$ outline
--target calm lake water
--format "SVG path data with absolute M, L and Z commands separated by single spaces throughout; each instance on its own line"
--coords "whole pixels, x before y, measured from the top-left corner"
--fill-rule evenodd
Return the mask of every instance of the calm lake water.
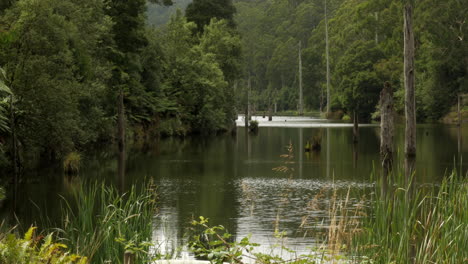
M 149 147 L 131 149 L 128 154 L 127 173 L 125 181 L 116 179 L 117 162 L 109 152 L 101 152 L 89 157 L 79 177 L 67 177 L 55 172 L 44 171 L 35 176 L 38 180 L 21 185 L 16 207 L 10 197 L 0 208 L 0 217 L 12 221 L 14 214 L 26 227 L 33 223 L 41 225 L 44 219 L 40 216 L 45 214 L 52 222 L 59 218 L 60 196 L 68 197 L 77 184 L 87 179 L 101 180 L 127 188 L 134 183 L 141 183 L 150 177 L 158 185 L 160 209 L 155 219 L 154 238 L 160 245 L 160 249 L 170 251 L 185 243 L 186 231 L 191 220 L 203 216 L 209 218 L 211 224 L 222 224 L 239 239 L 250 234 L 252 241 L 263 244 L 266 252 L 269 246 L 280 242 L 274 235 L 276 230 L 285 234 L 281 242 L 300 252 L 306 252 L 322 242 L 322 232 L 328 225 L 328 208 L 332 190 L 337 190 L 339 196 L 344 196 L 349 188 L 351 193 L 350 208 L 354 207 L 375 189 L 371 174 L 379 175 L 379 129 L 377 125 L 365 125 L 360 128 L 360 141 L 358 145 L 352 144 L 352 129 L 350 124 L 332 123 L 316 118 L 275 117 L 272 123 L 260 117 L 256 117 L 260 122 L 259 132 L 255 135 L 247 133 L 243 127 L 238 127 L 236 136 L 229 135 L 180 139 L 172 138 L 163 139 Z M 468 128 L 444 125 L 419 125 L 417 131 L 417 184 L 436 184 L 455 167 L 465 175 L 468 164 L 461 158 L 468 155 L 468 144 L 463 144 L 468 138 Z M 315 135 L 321 137 L 321 152 L 304 153 L 303 147 Z M 395 145 L 403 152 L 404 126 L 396 128 Z M 290 142 L 293 147 L 293 163 L 285 164 L 286 159 L 279 156 L 286 153 Z M 293 168 L 292 172 L 284 173 L 272 169 L 283 165 Z M 402 154 L 398 154 L 397 166 L 402 163 Z M 191 257 L 184 250 L 180 257 Z M 243 117 L 239 117 L 238 125 L 243 125 Z

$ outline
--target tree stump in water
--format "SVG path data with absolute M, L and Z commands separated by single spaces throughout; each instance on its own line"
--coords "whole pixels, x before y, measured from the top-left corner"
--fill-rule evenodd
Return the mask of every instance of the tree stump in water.
M 381 132 L 380 153 L 382 162 L 383 174 L 383 185 L 386 186 L 388 179 L 388 175 L 391 170 L 393 162 L 393 152 L 394 124 L 394 112 L 393 91 L 389 83 L 386 82 L 380 94 L 380 102 L 381 124 Z
M 359 125 L 358 114 L 356 110 L 354 111 L 353 112 L 353 143 L 357 143 L 359 140 Z

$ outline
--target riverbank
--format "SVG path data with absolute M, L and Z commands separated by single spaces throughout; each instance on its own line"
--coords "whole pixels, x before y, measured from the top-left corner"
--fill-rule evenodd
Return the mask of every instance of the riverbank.
M 459 122 L 458 114 L 458 110 L 457 106 L 453 106 L 450 110 L 450 112 L 443 116 L 440 120 L 441 123 L 448 124 L 458 124 Z M 466 106 L 461 109 L 460 116 L 462 121 L 461 124 L 468 123 L 468 106 Z

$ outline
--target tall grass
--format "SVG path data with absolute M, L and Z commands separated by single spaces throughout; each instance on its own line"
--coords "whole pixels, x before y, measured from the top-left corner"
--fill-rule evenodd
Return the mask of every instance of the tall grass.
M 138 192 L 134 186 L 126 193 L 120 194 L 115 187 L 107 186 L 103 184 L 94 183 L 89 185 L 84 184 L 75 192 L 71 201 L 64 200 L 62 208 L 64 214 L 62 231 L 67 239 L 66 243 L 79 254 L 88 256 L 90 263 L 122 263 L 125 251 L 131 250 L 135 253 L 142 253 L 135 263 L 146 263 L 149 258 L 148 249 L 151 241 L 153 220 L 156 205 L 154 188 L 150 187 Z
M 365 231 L 359 234 L 355 241 L 354 249 L 358 255 L 370 259 L 372 263 L 468 263 L 468 179 L 453 172 L 450 176 L 446 177 L 439 186 L 425 187 L 427 188 L 411 186 L 411 181 L 409 186 L 405 186 L 403 176 L 399 174 L 393 189 L 383 192 L 377 187 L 375 191 L 371 210 L 373 217 L 363 219 Z

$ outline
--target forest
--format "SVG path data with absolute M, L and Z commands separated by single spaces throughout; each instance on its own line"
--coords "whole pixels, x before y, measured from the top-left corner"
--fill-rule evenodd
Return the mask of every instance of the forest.
M 468 217 L 466 143 L 468 132 L 463 120 L 468 120 L 468 44 L 467 2 L 462 0 L 108 0 L 2 0 L 0 10 L 0 263 L 160 263 L 154 260 L 179 258 L 183 255 L 216 263 L 244 263 L 247 258 L 259 263 L 463 263 L 467 259 Z
M 59 161 L 75 151 L 82 151 L 97 143 L 104 144 L 115 141 L 119 93 L 123 93 L 129 139 L 147 139 L 161 136 L 180 136 L 196 133 L 206 134 L 233 129 L 237 113 L 243 113 L 248 100 L 253 110 L 264 111 L 274 108 L 278 111 L 298 111 L 299 53 L 302 59 L 303 105 L 309 111 L 358 112 L 360 120 L 367 122 L 379 116 L 376 108 L 383 83 L 389 82 L 395 91 L 397 112 L 403 114 L 402 57 L 402 1 L 378 0 L 303 0 L 199 1 L 199 5 L 190 5 L 184 14 L 183 8 L 188 5 L 188 0 L 168 8 L 172 1 L 133 1 L 129 2 L 90 0 L 83 1 L 26 0 L 22 1 L 3 1 L 0 10 L 0 65 L 2 69 L 2 81 L 0 135 L 1 142 L 0 167 L 9 168 L 15 154 L 20 168 L 33 168 L 43 162 Z M 417 118 L 419 122 L 439 121 L 457 101 L 457 95 L 467 92 L 468 47 L 465 37 L 467 33 L 466 19 L 467 5 L 461 0 L 443 1 L 427 0 L 415 4 L 416 68 L 416 84 Z M 326 36 L 329 43 L 328 58 L 330 102 L 327 102 L 327 69 Z

